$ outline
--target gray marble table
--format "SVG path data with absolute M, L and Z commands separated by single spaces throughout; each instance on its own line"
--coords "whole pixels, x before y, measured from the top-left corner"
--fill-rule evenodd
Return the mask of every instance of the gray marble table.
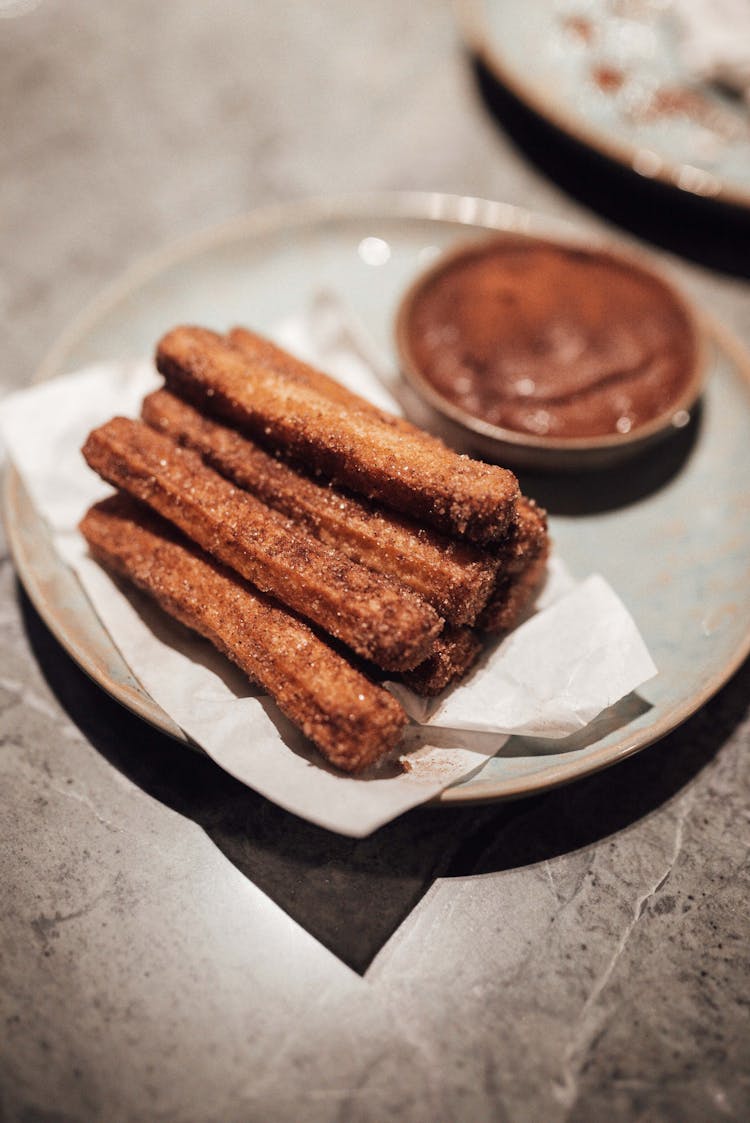
M 24 598 L 5 552 L 0 573 L 1 972 L 0 1118 L 27 1123 L 78 1121 L 400 1120 L 621 1121 L 747 1119 L 750 1112 L 750 1058 L 747 901 L 749 665 L 678 732 L 624 765 L 567 789 L 508 806 L 415 812 L 363 843 L 337 839 L 294 820 L 144 726 L 111 702 L 65 657 Z M 434 189 L 494 197 L 602 228 L 524 160 L 487 115 L 478 97 L 447 6 L 437 0 L 295 3 L 2 0 L 0 18 L 2 390 L 24 384 L 63 325 L 118 271 L 158 244 L 266 202 L 318 193 L 396 188 Z M 750 340 L 747 284 L 671 259 L 670 265 L 705 306 Z

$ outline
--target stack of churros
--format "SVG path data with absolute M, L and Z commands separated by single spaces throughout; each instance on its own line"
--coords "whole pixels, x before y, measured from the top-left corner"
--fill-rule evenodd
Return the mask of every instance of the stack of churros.
M 357 774 L 391 755 L 397 747 L 408 716 L 381 682 L 394 679 L 425 695 L 435 695 L 464 676 L 479 658 L 485 635 L 512 629 L 527 608 L 544 575 L 548 550 L 545 513 L 521 494 L 512 472 L 461 455 L 403 419 L 386 413 L 256 334 L 239 327 L 224 337 L 200 328 L 179 327 L 162 337 L 155 358 L 166 385 L 144 399 L 141 421 L 117 417 L 91 432 L 82 450 L 89 465 L 119 492 L 88 511 L 80 526 L 93 556 L 112 573 L 144 590 L 170 615 L 209 640 L 269 694 L 331 764 Z

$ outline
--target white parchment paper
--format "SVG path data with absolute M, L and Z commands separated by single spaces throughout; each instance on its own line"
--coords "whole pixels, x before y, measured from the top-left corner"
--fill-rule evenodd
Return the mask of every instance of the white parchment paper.
M 332 770 L 269 700 L 205 641 L 185 633 L 139 593 L 125 591 L 89 558 L 76 526 L 88 506 L 111 490 L 85 465 L 79 450 L 90 429 L 116 414 L 138 416 L 142 397 L 160 382 L 151 362 L 102 363 L 9 397 L 0 406 L 0 431 L 33 503 L 52 528 L 57 549 L 78 576 L 97 613 L 130 668 L 152 698 L 223 768 L 274 802 L 320 826 L 359 838 L 481 768 L 512 733 L 560 738 L 576 730 L 657 672 L 630 615 L 607 583 L 597 575 L 575 584 L 557 560 L 536 614 L 489 651 L 466 683 L 429 702 L 396 685 L 392 686 L 414 720 L 405 737 L 409 771 L 390 766 L 373 777 L 352 779 Z M 383 405 L 395 405 L 372 369 L 378 358 L 365 353 L 355 327 L 333 303 L 321 300 L 308 316 L 292 318 L 277 331 L 280 341 Z

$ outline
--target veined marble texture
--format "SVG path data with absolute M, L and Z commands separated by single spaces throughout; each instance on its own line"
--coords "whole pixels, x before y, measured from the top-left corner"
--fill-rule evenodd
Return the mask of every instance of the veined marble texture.
M 750 668 L 746 665 L 707 706 L 664 741 L 616 768 L 545 796 L 506 805 L 417 811 L 361 842 L 336 838 L 293 819 L 141 723 L 103 695 L 60 651 L 21 592 L 5 551 L 0 569 L 0 1025 L 0 1119 L 28 1123 L 165 1120 L 175 1123 L 242 1121 L 580 1121 L 743 1120 L 750 1110 L 747 853 Z M 396 188 L 451 191 L 501 199 L 603 229 L 535 170 L 491 123 L 477 97 L 446 5 L 434 0 L 275 5 L 177 0 L 170 5 L 43 0 L 0 9 L 0 101 L 4 139 L 0 152 L 2 391 L 25 384 L 58 332 L 113 275 L 162 242 L 262 204 L 317 193 Z M 665 257 L 690 293 L 750 343 L 747 284 Z

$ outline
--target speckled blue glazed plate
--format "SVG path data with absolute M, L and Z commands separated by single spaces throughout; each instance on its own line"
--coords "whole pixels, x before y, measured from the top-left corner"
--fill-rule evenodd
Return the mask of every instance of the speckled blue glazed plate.
M 656 179 L 676 190 L 750 209 L 750 109 L 741 99 L 707 83 L 696 81 L 686 70 L 681 54 L 677 17 L 666 0 L 497 0 L 459 0 L 458 11 L 465 40 L 496 80 L 533 111 L 570 136 L 645 177 Z
M 441 803 L 490 800 L 536 792 L 603 768 L 657 740 L 689 716 L 726 681 L 750 650 L 750 360 L 737 343 L 712 328 L 713 356 L 699 419 L 667 448 L 629 465 L 624 475 L 573 477 L 562 484 L 553 477 L 521 479 L 526 490 L 551 506 L 551 531 L 561 555 L 578 578 L 597 571 L 607 578 L 633 614 L 660 671 L 656 678 L 578 735 L 558 743 L 512 738 L 478 775 L 442 794 Z M 505 204 L 439 195 L 405 194 L 314 201 L 259 211 L 160 252 L 126 274 L 77 319 L 45 358 L 37 377 L 44 380 L 101 359 L 138 357 L 151 352 L 158 336 L 178 322 L 199 322 L 220 329 L 244 321 L 265 332 L 324 287 L 340 294 L 385 354 L 394 360 L 393 317 L 403 289 L 438 251 L 498 229 L 572 237 L 570 229 Z M 75 579 L 52 549 L 48 530 L 27 499 L 18 477 L 11 470 L 6 478 L 5 517 L 17 571 L 40 615 L 73 658 L 109 693 L 152 724 L 185 742 L 186 737 L 134 680 Z

